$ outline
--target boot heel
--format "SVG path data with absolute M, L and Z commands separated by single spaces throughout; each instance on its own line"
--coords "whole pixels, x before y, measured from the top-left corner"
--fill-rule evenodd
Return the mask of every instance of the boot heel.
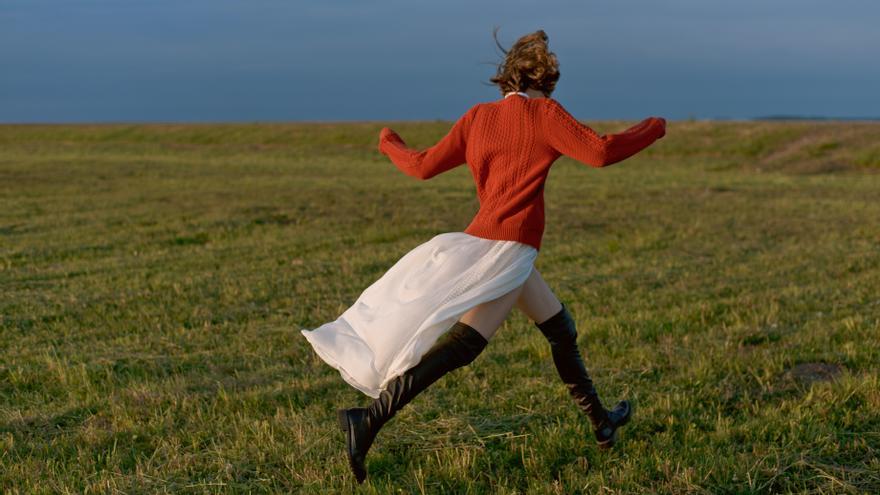
M 598 445 L 600 449 L 607 449 L 612 447 L 618 439 L 618 429 L 629 422 L 633 411 L 633 406 L 628 400 L 622 400 L 610 411 L 608 411 L 609 423 L 606 428 L 613 428 L 611 435 L 607 438 L 602 438 L 604 435 L 604 430 L 600 431 L 598 430 L 594 431 Z
M 598 447 L 601 449 L 610 449 L 614 445 L 617 440 L 618 434 L 617 430 L 615 430 L 610 438 L 604 441 L 598 442 Z
M 337 417 L 338 423 L 341 429 L 346 432 L 349 431 L 349 423 L 348 418 L 347 409 L 337 409 Z

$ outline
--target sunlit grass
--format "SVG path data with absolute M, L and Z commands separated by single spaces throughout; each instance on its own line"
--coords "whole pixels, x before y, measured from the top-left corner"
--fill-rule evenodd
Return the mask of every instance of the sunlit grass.
M 375 150 L 382 124 L 0 126 L 0 487 L 13 493 L 174 492 L 437 493 L 770 493 L 874 493 L 880 491 L 880 290 L 880 125 L 867 123 L 675 122 L 664 139 L 630 161 L 597 171 L 564 157 L 555 164 L 545 190 L 547 226 L 537 266 L 578 322 L 580 347 L 606 403 L 629 397 L 636 405 L 635 417 L 611 452 L 597 451 L 589 427 L 559 382 L 544 338 L 521 313 L 514 312 L 478 360 L 438 381 L 385 425 L 368 457 L 369 482 L 358 488 L 349 472 L 333 411 L 370 401 L 316 356 L 299 331 L 334 319 L 403 254 L 438 233 L 463 230 L 479 207 L 467 166 L 421 183 L 403 174 Z M 448 130 L 448 122 L 391 124 L 414 147 L 429 146 Z M 600 131 L 618 131 L 630 122 L 596 123 Z

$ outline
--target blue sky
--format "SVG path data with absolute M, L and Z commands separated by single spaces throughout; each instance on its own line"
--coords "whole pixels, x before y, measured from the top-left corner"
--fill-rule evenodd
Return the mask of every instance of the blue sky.
M 491 35 L 494 25 L 505 48 L 523 34 L 544 28 L 560 61 L 561 77 L 553 96 L 581 120 L 659 116 L 669 118 L 746 118 L 775 114 L 880 117 L 880 28 L 880 2 L 873 0 L 739 0 L 735 2 L 706 0 L 505 1 L 179 0 L 2 0 L 0 10 L 0 122 L 211 121 L 380 121 L 433 119 L 454 120 L 474 103 L 501 98 L 497 88 L 485 84 L 500 58 Z

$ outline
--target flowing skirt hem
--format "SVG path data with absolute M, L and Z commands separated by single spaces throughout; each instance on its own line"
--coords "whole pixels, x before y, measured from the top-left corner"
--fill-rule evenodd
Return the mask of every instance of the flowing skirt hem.
M 370 397 L 377 398 L 392 380 L 419 362 L 424 353 L 469 310 L 478 305 L 495 299 L 522 285 L 531 273 L 537 250 L 532 246 L 514 241 L 484 239 L 459 232 L 438 235 L 408 252 L 379 279 L 363 291 L 355 303 L 336 319 L 313 330 L 299 330 L 322 360 L 338 371 L 345 382 Z

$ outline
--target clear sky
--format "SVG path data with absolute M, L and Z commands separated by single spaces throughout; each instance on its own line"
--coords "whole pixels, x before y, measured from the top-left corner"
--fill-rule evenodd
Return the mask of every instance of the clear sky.
M 581 120 L 662 116 L 669 118 L 747 118 L 775 114 L 880 117 L 880 0 L 547 0 L 543 1 L 387 0 L 0 0 L 0 122 L 207 121 L 367 121 L 456 119 L 474 103 L 501 98 L 496 87 L 480 83 L 491 77 L 501 56 L 491 36 L 494 25 L 505 48 L 522 35 L 543 28 L 560 62 L 561 77 L 553 96 Z

